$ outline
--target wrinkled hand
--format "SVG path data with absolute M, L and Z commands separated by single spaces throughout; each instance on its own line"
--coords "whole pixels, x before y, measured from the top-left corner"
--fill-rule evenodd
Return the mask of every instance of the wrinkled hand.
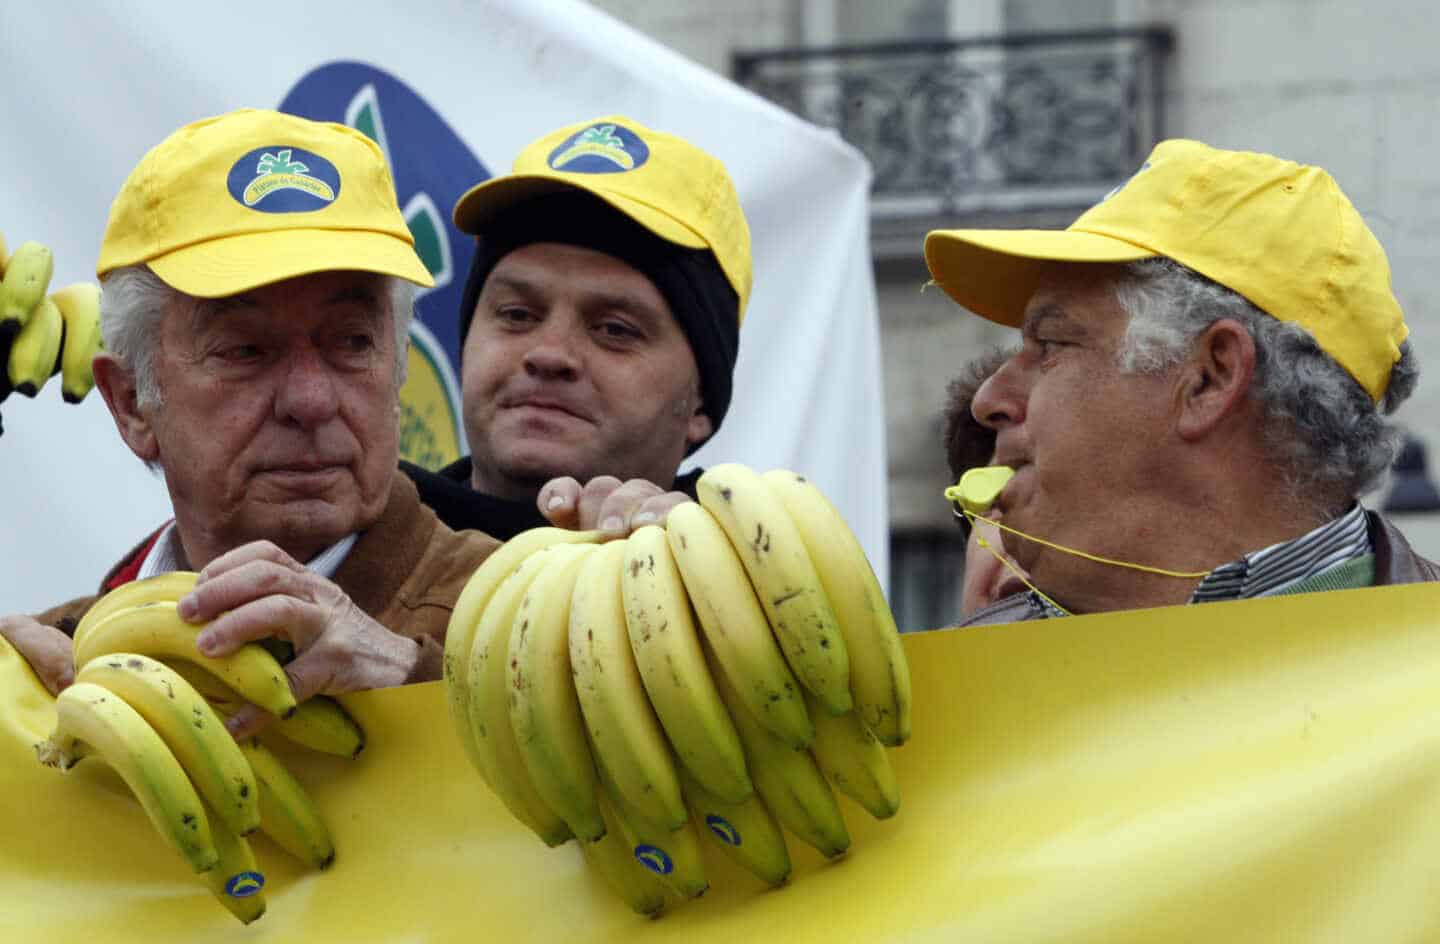
M 421 656 L 419 642 L 392 632 L 361 611 L 334 582 L 312 573 L 272 543 L 259 540 L 232 550 L 201 570 L 195 589 L 179 601 L 179 615 L 190 622 L 211 621 L 197 638 L 197 646 L 204 655 L 218 657 L 232 653 L 246 643 L 269 637 L 283 638 L 293 645 L 296 657 L 284 666 L 297 702 L 321 693 L 330 694 L 402 685 Z M 253 733 L 269 722 L 270 716 L 255 706 L 246 706 L 226 723 L 237 738 Z
M 553 478 L 543 486 L 537 497 L 537 508 L 555 526 L 576 530 L 600 530 L 609 536 L 622 537 L 639 528 L 651 524 L 662 524 L 672 507 L 691 500 L 686 494 L 676 491 L 667 492 L 649 480 L 633 479 L 623 482 L 614 476 L 599 476 L 582 485 L 572 477 Z
M 25 615 L 0 616 L 0 635 L 12 645 L 28 663 L 51 694 L 57 694 L 72 683 L 74 678 L 72 639 L 57 628 L 44 625 Z

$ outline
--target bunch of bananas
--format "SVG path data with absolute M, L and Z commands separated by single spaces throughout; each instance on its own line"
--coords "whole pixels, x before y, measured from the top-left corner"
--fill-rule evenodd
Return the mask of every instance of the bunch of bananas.
M 900 792 L 883 747 L 904 744 L 910 732 L 910 675 L 892 614 L 858 541 L 826 497 L 804 477 L 782 469 L 760 474 L 737 463 L 709 468 L 698 481 L 698 501 L 674 507 L 664 526 L 643 526 L 626 539 L 598 544 L 599 533 L 542 528 L 518 534 L 482 563 L 462 591 L 448 628 L 443 674 L 453 721 L 472 764 L 510 811 L 552 847 L 576 837 L 587 858 L 634 910 L 651 915 L 708 889 L 699 849 L 701 832 L 745 868 L 769 884 L 786 882 L 792 867 L 781 827 L 830 858 L 846 852 L 851 839 L 831 785 L 881 819 L 897 812 Z
M 202 657 L 194 643 L 201 626 L 181 621 L 175 602 L 195 586 L 195 573 L 177 572 L 123 585 L 98 600 L 77 626 L 74 634 L 75 682 L 57 696 L 57 724 L 50 737 L 35 746 L 41 763 L 64 770 L 93 753 L 107 762 L 128 785 L 161 835 L 202 877 L 216 898 L 242 922 L 250 923 L 265 913 L 264 880 L 246 836 L 258 828 L 285 851 L 318 870 L 328 867 L 334 859 L 334 843 L 313 799 L 273 752 L 256 737 L 237 743 L 224 728 L 222 711 L 250 701 L 281 718 L 272 727 L 293 741 L 351 758 L 364 746 L 363 732 L 338 702 L 320 698 L 297 706 L 280 662 L 266 647 L 252 642 L 226 658 Z
M 54 267 L 53 252 L 40 242 L 30 241 L 21 245 L 7 258 L 5 239 L 0 235 L 0 365 L 0 403 L 14 391 L 33 398 L 54 374 L 60 374 L 63 399 L 70 403 L 79 403 L 94 386 L 91 359 L 102 347 L 99 310 L 99 286 L 91 282 L 74 283 L 47 295 Z

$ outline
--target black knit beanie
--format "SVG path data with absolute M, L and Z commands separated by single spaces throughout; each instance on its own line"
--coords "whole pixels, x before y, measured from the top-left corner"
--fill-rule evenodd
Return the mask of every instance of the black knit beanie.
M 739 298 L 710 250 L 685 247 L 664 240 L 598 198 L 578 191 L 543 195 L 508 208 L 484 224 L 469 271 L 460 309 L 460 340 L 462 352 L 481 289 L 499 260 L 514 250 L 536 242 L 558 242 L 595 250 L 616 258 L 645 275 L 661 293 L 688 340 L 697 364 L 705 413 L 717 431 L 729 407 L 739 336 Z

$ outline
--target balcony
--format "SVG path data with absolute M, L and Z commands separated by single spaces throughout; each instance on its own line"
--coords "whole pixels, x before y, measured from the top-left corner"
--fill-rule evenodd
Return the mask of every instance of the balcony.
M 834 129 L 867 156 L 873 167 L 872 222 L 878 255 L 916 252 L 920 233 L 937 225 L 1063 225 L 1135 170 L 1162 133 L 1164 67 L 1174 44 L 1169 29 L 1146 28 L 806 49 L 737 52 L 732 59 L 736 81 L 814 123 Z

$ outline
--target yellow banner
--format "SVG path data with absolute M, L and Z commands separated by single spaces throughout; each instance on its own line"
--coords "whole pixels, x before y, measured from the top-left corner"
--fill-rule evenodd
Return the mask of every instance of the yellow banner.
M 907 636 L 916 704 L 913 740 L 892 753 L 905 797 L 899 815 L 881 823 L 844 801 L 854 843 L 848 856 L 831 864 L 792 840 L 796 869 L 789 886 L 770 891 L 716 853 L 707 857 L 712 891 L 653 922 L 632 914 L 586 867 L 574 844 L 548 850 L 499 806 L 457 750 L 439 683 L 365 694 L 348 700 L 371 736 L 365 753 L 353 763 L 294 751 L 286 759 L 318 799 L 336 836 L 337 860 L 325 874 L 306 873 L 262 837 L 253 840 L 268 879 L 269 912 L 250 928 L 239 925 L 165 846 L 119 781 L 89 760 L 65 775 L 37 764 L 31 744 L 47 732 L 54 708 L 14 652 L 0 646 L 0 941 L 210 941 L 709 941 L 1274 942 L 1437 941 L 1440 929 L 1440 585 L 1429 584 L 1143 611 Z

